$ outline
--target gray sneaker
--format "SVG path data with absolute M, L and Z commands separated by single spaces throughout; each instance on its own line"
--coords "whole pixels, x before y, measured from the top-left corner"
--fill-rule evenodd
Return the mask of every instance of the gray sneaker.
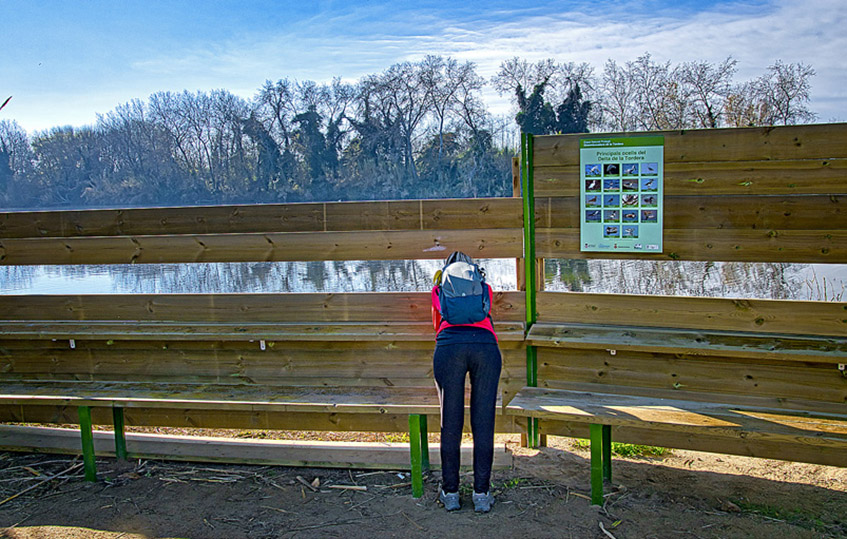
M 474 507 L 475 512 L 481 513 L 485 513 L 489 512 L 494 504 L 494 496 L 490 492 L 483 493 L 478 493 L 474 492 L 472 497 L 473 501 Z
M 474 506 L 474 510 L 478 513 L 486 513 L 491 511 L 491 506 L 494 505 L 494 495 L 489 491 L 484 494 L 480 494 L 475 491 L 473 496 Z
M 446 493 L 440 489 L 439 500 L 444 506 L 447 511 L 454 511 L 460 509 L 460 496 L 458 492 L 452 493 Z

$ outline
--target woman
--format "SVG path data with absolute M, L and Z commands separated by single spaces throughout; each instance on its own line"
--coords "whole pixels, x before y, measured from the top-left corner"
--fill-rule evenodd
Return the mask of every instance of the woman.
M 470 414 L 474 446 L 473 452 L 474 490 L 472 498 L 476 512 L 488 512 L 495 501 L 490 491 L 490 479 L 493 460 L 495 411 L 497 392 L 502 362 L 496 334 L 490 316 L 485 316 L 481 321 L 467 324 L 452 324 L 443 319 L 439 293 L 442 272 L 438 272 L 431 292 L 433 325 L 436 331 L 436 345 L 433 360 L 435 379 L 441 406 L 441 442 L 442 482 L 439 498 L 448 512 L 460 509 L 459 483 L 460 447 L 463 428 L 466 374 L 470 374 L 471 390 Z M 455 262 L 474 263 L 470 257 L 460 252 L 454 252 L 446 259 L 445 268 Z M 482 280 L 482 293 L 487 295 L 487 305 L 492 304 L 493 294 L 491 288 Z

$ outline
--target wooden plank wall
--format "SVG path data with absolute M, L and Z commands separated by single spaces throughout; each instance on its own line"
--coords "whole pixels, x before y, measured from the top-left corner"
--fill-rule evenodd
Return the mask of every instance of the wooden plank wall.
M 0 380 L 60 380 L 289 386 L 418 387 L 434 392 L 432 369 L 433 332 L 430 327 L 430 293 L 388 293 L 84 295 L 0 295 Z M 0 264 L 101 264 L 182 262 L 438 259 L 458 249 L 483 258 L 518 258 L 523 251 L 521 199 L 500 199 L 424 200 L 206 207 L 16 212 L 0 213 Z M 127 423 L 138 425 L 397 431 L 407 430 L 407 417 L 388 414 L 241 414 L 225 411 L 171 411 L 136 409 L 127 412 Z M 321 326 L 368 325 L 403 326 L 404 335 L 395 339 L 367 334 L 367 327 L 351 338 L 268 340 L 262 351 L 258 339 L 190 336 L 198 325 L 213 333 L 215 325 L 263 325 L 284 334 L 291 323 Z M 507 400 L 525 383 L 525 355 L 521 342 L 502 341 L 504 361 L 501 389 Z M 43 406 L 0 408 L 0 420 L 76 422 L 76 410 Z M 495 320 L 518 328 L 524 319 L 522 292 L 496 292 L 493 310 Z M 18 329 L 33 321 L 45 337 L 1 335 L 4 322 Z M 50 332 L 70 332 L 81 330 L 94 336 L 76 338 L 72 349 L 67 338 L 50 339 Z M 121 323 L 128 330 L 146 323 L 144 339 L 121 338 Z M 98 323 L 108 323 L 111 337 L 97 337 Z M 501 429 L 515 431 L 512 420 L 501 420 Z M 157 324 L 167 324 L 166 335 L 156 336 Z
M 519 198 L 424 200 L 206 207 L 24 212 L 0 212 L 0 265 L 44 264 L 91 264 L 274 261 L 440 259 L 454 250 L 461 250 L 478 258 L 516 258 L 522 255 L 522 207 Z
M 844 207 L 847 193 L 847 123 L 783 127 L 654 132 L 665 137 L 664 255 L 647 255 L 643 258 L 722 261 L 847 263 L 847 212 Z M 545 258 L 633 258 L 632 254 L 581 253 L 579 248 L 579 139 L 586 135 L 535 136 L 534 143 L 534 171 L 536 202 L 537 256 Z
M 536 137 L 534 143 L 537 242 L 537 256 L 549 258 L 626 258 L 756 262 L 847 263 L 847 124 L 786 127 L 706 130 L 656 133 L 665 136 L 665 249 L 663 255 L 587 253 L 579 252 L 579 135 Z M 847 381 L 832 362 L 775 360 L 721 357 L 719 353 L 697 357 L 679 354 L 615 351 L 610 351 L 538 348 L 539 386 L 565 388 L 598 383 L 616 391 L 668 391 L 675 395 L 720 394 L 724 397 L 763 396 L 822 405 L 847 403 Z M 847 303 L 546 292 L 537 295 L 539 321 L 739 332 L 754 332 L 843 337 L 847 332 Z

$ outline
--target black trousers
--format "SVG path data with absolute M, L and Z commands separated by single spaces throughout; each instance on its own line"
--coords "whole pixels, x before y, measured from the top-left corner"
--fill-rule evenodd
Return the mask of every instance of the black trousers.
M 436 345 L 433 359 L 434 375 L 441 405 L 441 442 L 440 451 L 442 467 L 442 487 L 445 492 L 457 492 L 459 485 L 460 449 L 464 419 L 465 379 L 470 374 L 471 390 L 470 412 L 473 448 L 474 491 L 481 493 L 488 492 L 493 461 L 495 414 L 497 391 L 502 364 L 501 352 L 496 344 L 459 344 Z

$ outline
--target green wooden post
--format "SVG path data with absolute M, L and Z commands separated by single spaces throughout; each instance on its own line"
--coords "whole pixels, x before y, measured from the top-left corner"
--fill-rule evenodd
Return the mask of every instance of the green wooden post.
M 428 432 L 427 417 L 425 414 L 421 414 L 419 419 L 420 427 L 420 437 L 422 460 L 421 458 L 422 466 L 422 472 L 426 472 L 430 470 L 430 459 L 428 445 Z
M 536 294 L 537 286 L 536 277 L 534 189 L 533 164 L 533 135 L 525 133 L 521 133 L 521 188 L 523 207 L 524 249 L 525 297 L 526 310 L 525 315 L 527 332 L 537 319 L 536 304 Z M 530 387 L 537 387 L 537 352 L 535 346 L 530 345 L 526 346 L 527 361 L 527 371 L 526 384 Z M 527 445 L 531 448 L 537 448 L 540 444 L 539 422 L 537 418 L 527 417 Z
M 591 471 L 590 475 L 591 491 L 591 504 L 603 506 L 603 425 L 597 424 L 590 424 L 590 450 L 591 458 L 590 465 Z
M 78 413 L 81 435 L 81 441 L 84 467 L 85 481 L 96 482 L 96 464 L 93 439 L 91 409 L 89 406 L 78 406 Z
M 414 498 L 419 498 L 423 496 L 422 462 L 421 443 L 421 429 L 420 414 L 409 414 L 410 445 L 411 476 L 412 488 L 412 493 Z
M 611 448 L 611 425 L 603 425 L 602 432 L 602 447 L 603 469 L 603 477 L 605 481 L 610 482 L 612 481 L 612 471 Z
M 113 419 L 115 442 L 115 448 L 116 458 L 119 460 L 127 460 L 127 455 L 125 429 L 124 408 L 115 406 L 113 409 Z

